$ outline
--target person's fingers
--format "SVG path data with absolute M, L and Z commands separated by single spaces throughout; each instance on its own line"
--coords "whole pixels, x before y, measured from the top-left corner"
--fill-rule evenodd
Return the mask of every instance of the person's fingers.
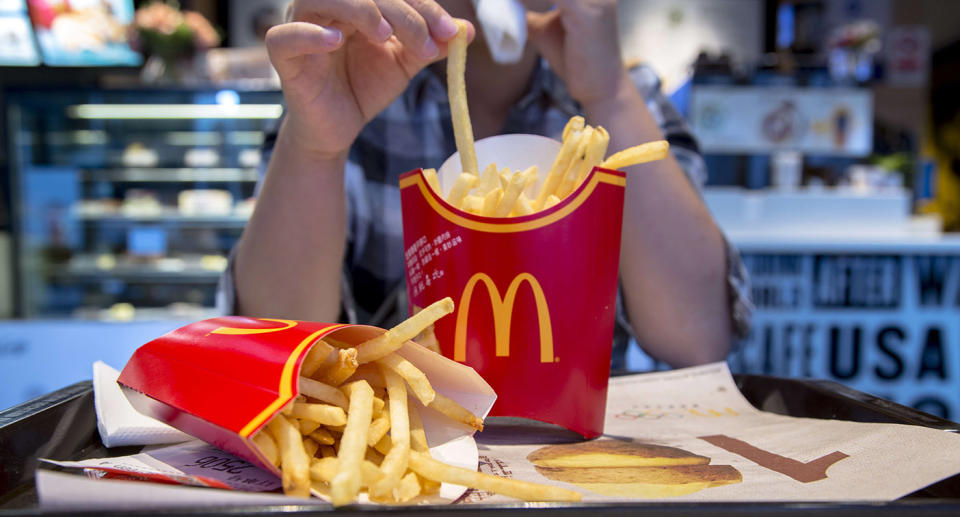
M 268 30 L 265 37 L 265 42 L 271 61 L 283 77 L 290 66 L 293 59 L 307 55 L 327 53 L 335 50 L 343 44 L 343 35 L 341 31 L 304 22 L 292 22 L 275 26 Z
M 293 20 L 314 23 L 325 26 L 348 27 L 355 29 L 372 41 L 383 42 L 391 36 L 393 31 L 389 23 L 384 18 L 374 0 L 299 0 L 294 3 L 292 10 Z
M 559 11 L 555 10 L 545 13 L 527 12 L 528 35 L 529 41 L 557 73 L 562 75 L 563 61 L 563 46 L 565 31 Z
M 407 47 L 401 45 L 397 56 L 399 62 L 409 77 L 412 77 L 424 67 L 434 62 L 447 58 L 449 41 L 442 42 L 438 45 L 439 51 L 435 57 L 430 59 L 425 59 Z M 473 41 L 476 35 L 476 30 L 470 21 L 462 20 L 466 23 L 467 29 L 467 39 L 468 43 Z
M 379 10 L 392 27 L 395 36 L 404 47 L 421 59 L 429 60 L 439 56 L 439 48 L 431 35 L 426 21 L 421 14 L 404 0 L 376 0 Z
M 467 29 L 467 41 L 469 45 L 474 39 L 476 35 L 476 30 L 470 21 L 460 19 L 465 22 Z M 449 40 L 444 42 L 439 45 L 440 49 L 440 54 L 434 59 L 430 62 L 441 60 L 446 58 L 448 54 Z
M 444 42 L 450 40 L 457 34 L 458 28 L 452 17 L 438 4 L 433 0 L 406 0 L 408 4 L 422 16 L 426 23 L 433 38 L 440 42 Z

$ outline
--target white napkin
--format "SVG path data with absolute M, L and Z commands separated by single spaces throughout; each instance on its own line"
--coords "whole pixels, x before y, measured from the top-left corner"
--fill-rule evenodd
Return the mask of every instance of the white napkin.
M 473 0 L 479 24 L 480 24 L 488 47 L 495 62 L 502 64 L 516 63 L 521 59 L 527 36 L 527 30 L 525 9 L 519 0 Z
M 108 447 L 176 443 L 194 439 L 192 437 L 166 424 L 138 412 L 129 402 L 117 383 L 119 371 L 100 361 L 93 363 L 93 380 L 95 409 L 98 423 L 98 428 L 103 444 Z

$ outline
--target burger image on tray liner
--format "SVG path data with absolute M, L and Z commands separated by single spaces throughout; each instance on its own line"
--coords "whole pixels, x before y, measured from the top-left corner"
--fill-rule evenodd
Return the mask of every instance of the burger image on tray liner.
M 585 442 L 541 447 L 526 457 L 541 475 L 550 479 L 573 484 L 597 494 L 622 497 L 662 498 L 685 495 L 712 487 L 742 482 L 741 473 L 734 467 L 727 465 L 710 465 L 711 458 L 697 455 L 678 448 L 644 443 L 612 440 L 597 440 Z

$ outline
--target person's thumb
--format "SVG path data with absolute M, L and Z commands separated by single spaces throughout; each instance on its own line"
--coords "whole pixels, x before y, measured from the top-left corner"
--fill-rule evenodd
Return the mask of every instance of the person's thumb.
M 559 11 L 555 10 L 544 13 L 529 11 L 527 15 L 528 39 L 534 47 L 547 61 L 553 70 L 559 75 L 563 75 L 563 45 L 565 33 Z

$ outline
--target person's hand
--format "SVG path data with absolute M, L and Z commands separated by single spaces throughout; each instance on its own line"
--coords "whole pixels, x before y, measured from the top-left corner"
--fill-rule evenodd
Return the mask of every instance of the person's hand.
M 527 18 L 529 40 L 547 61 L 555 73 L 563 80 L 573 98 L 585 106 L 613 97 L 627 83 L 618 40 L 616 0 L 556 0 L 554 10 L 543 13 L 528 11 Z
M 284 129 L 297 150 L 317 159 L 336 159 L 344 157 L 363 126 L 393 101 L 404 89 L 412 77 L 428 64 L 446 54 L 446 44 L 458 31 L 453 19 L 432 0 L 295 0 L 288 9 L 288 22 L 271 28 L 266 35 L 266 43 L 270 58 L 280 78 L 287 109 Z M 467 38 L 472 38 L 475 30 L 470 26 Z

